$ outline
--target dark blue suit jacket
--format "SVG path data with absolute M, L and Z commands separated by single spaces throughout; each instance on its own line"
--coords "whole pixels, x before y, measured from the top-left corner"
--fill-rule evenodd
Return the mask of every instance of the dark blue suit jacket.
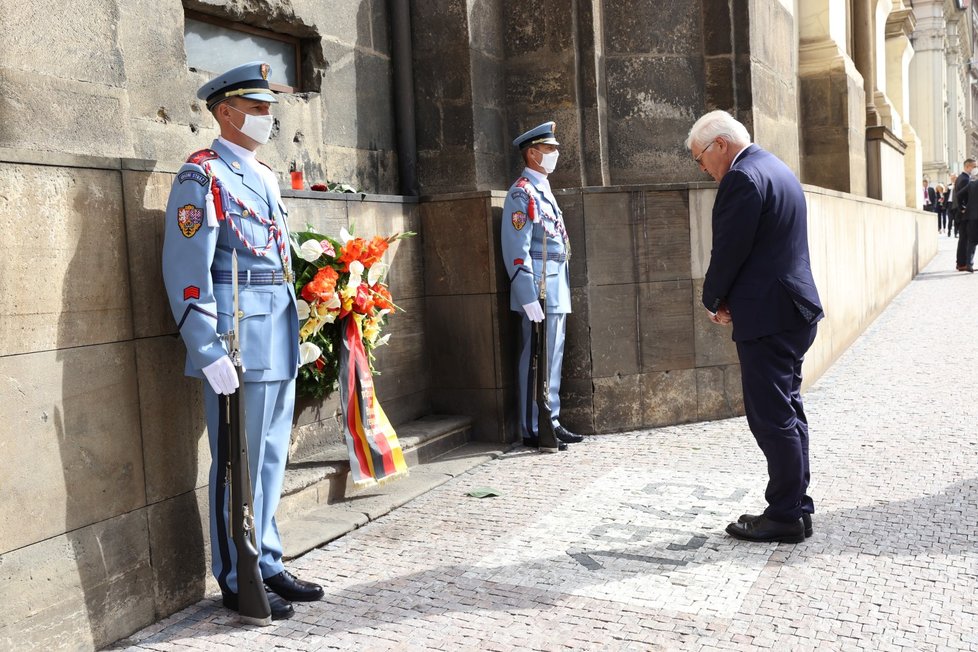
M 753 144 L 746 149 L 720 182 L 712 214 L 713 244 L 710 264 L 704 281 L 703 304 L 714 313 L 724 302 L 729 307 L 733 320 L 733 340 L 742 341 L 800 328 L 819 321 L 824 315 L 811 270 L 807 230 L 807 206 L 801 185 L 791 170 L 776 156 Z

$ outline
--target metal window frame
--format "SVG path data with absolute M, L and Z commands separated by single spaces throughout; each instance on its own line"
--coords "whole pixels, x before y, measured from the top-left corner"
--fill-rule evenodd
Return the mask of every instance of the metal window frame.
M 218 26 L 229 30 L 241 32 L 286 43 L 292 45 L 294 49 L 296 65 L 295 69 L 296 83 L 295 87 L 273 82 L 269 83 L 270 88 L 274 91 L 285 93 L 298 93 L 303 86 L 301 51 L 301 39 L 294 36 L 260 28 L 189 9 L 185 9 L 185 17 Z

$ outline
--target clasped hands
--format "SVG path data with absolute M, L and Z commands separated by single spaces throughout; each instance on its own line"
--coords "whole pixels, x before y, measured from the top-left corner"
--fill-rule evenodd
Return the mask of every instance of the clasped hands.
M 718 309 L 716 313 L 708 312 L 710 321 L 716 324 L 723 325 L 732 325 L 732 315 L 726 304 L 724 302 Z

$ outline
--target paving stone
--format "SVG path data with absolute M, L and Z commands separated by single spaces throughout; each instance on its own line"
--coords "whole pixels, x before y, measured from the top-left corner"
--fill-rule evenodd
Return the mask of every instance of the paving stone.
M 764 462 L 742 417 L 588 438 L 565 453 L 547 456 L 518 447 L 473 468 L 443 471 L 446 481 L 381 517 L 369 500 L 349 506 L 374 520 L 288 563 L 295 574 L 324 584 L 324 601 L 296 605 L 296 618 L 263 629 L 242 628 L 213 596 L 121 642 L 115 649 L 151 650 L 246 649 L 307 650 L 783 650 L 978 650 L 976 592 L 978 588 L 978 479 L 978 445 L 972 432 L 978 411 L 954 382 L 978 363 L 968 300 L 978 279 L 953 272 L 953 241 L 942 237 L 940 254 L 804 396 L 811 428 L 812 494 L 815 500 L 814 535 L 803 544 L 751 544 L 727 538 L 722 528 L 740 513 L 761 509 L 766 476 Z M 501 495 L 481 500 L 467 497 L 466 491 L 488 485 Z

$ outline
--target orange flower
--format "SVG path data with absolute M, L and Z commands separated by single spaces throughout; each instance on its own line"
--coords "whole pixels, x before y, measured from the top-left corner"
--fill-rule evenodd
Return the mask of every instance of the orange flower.
M 371 289 L 374 294 L 374 305 L 377 309 L 382 310 L 387 309 L 394 313 L 395 309 L 392 299 L 392 295 L 386 286 L 378 283 L 374 285 Z
M 366 243 L 362 238 L 353 238 L 344 245 L 340 253 L 339 259 L 343 266 L 342 272 L 348 272 L 350 268 L 350 263 L 360 259 L 363 254 Z
M 380 236 L 375 236 L 366 247 L 359 259 L 362 264 L 367 268 L 371 267 L 375 263 L 381 259 L 389 246 L 387 239 Z
M 327 301 L 335 290 L 336 282 L 339 276 L 335 269 L 331 267 L 324 267 L 318 271 L 314 278 L 302 288 L 301 297 L 311 304 L 315 301 Z

